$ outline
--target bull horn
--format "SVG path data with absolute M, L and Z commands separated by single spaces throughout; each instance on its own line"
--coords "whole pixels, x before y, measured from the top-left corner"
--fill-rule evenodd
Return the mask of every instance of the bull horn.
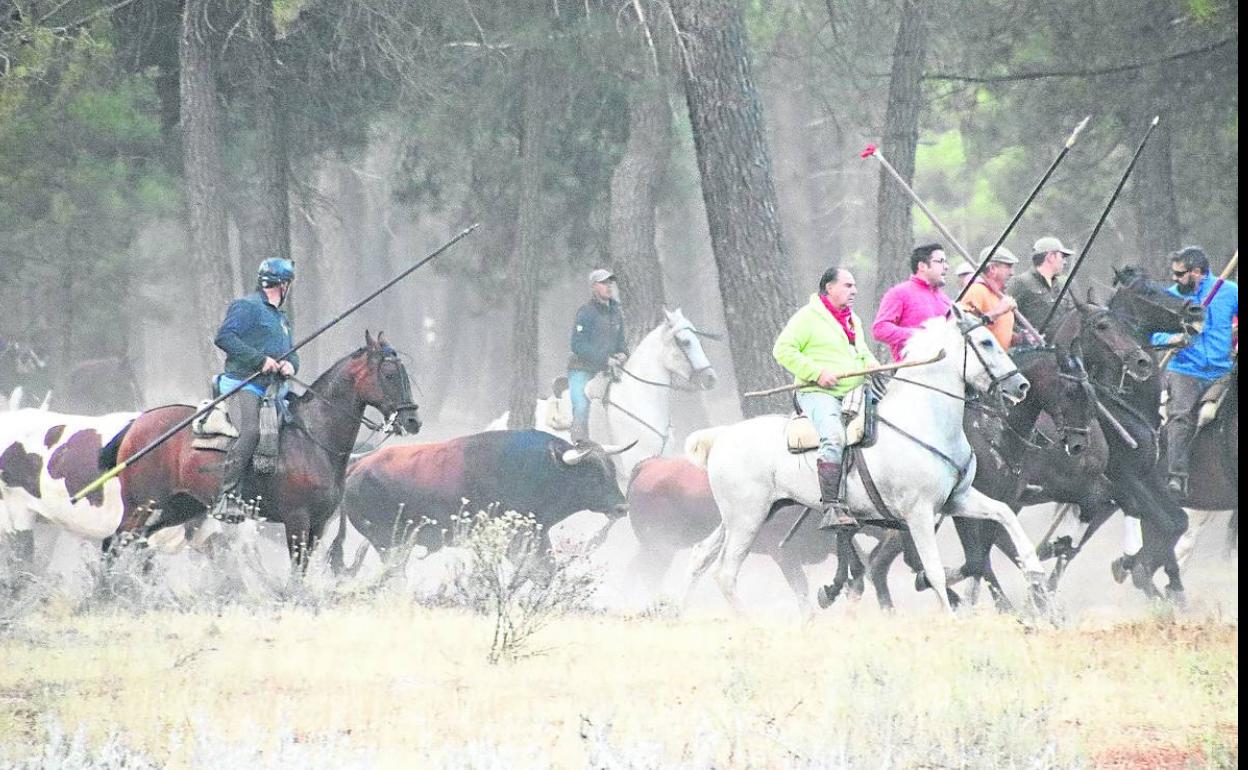
M 579 464 L 579 462 L 591 453 L 594 449 L 594 445 L 587 445 L 566 450 L 560 455 L 562 462 L 567 465 L 572 466 Z
M 633 441 L 625 445 L 620 446 L 616 445 L 603 445 L 602 448 L 603 452 L 607 455 L 617 455 L 629 450 L 638 443 L 639 439 L 634 439 Z

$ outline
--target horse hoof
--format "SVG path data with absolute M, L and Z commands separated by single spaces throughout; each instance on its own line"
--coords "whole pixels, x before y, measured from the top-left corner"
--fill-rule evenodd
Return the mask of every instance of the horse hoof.
M 1128 571 L 1124 563 L 1124 560 L 1120 557 L 1112 561 L 1110 566 L 1111 570 L 1111 574 L 1115 582 L 1119 584 L 1124 583 L 1128 574 Z
M 921 571 L 915 573 L 914 587 L 916 591 L 922 591 L 931 588 L 931 585 L 926 577 L 925 572 Z
M 834 589 L 830 586 L 821 586 L 817 592 L 816 598 L 819 609 L 827 609 L 834 603 L 839 593 L 839 589 Z
M 1167 601 L 1176 607 L 1181 608 L 1186 608 L 1186 597 L 1184 589 L 1173 589 L 1167 586 L 1166 591 L 1166 597 Z

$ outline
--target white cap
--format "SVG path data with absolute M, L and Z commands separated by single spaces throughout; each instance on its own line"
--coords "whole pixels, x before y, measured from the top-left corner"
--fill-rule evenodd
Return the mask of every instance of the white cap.
M 599 268 L 590 272 L 589 277 L 589 282 L 591 285 L 604 282 L 615 279 L 614 274 L 607 270 Z

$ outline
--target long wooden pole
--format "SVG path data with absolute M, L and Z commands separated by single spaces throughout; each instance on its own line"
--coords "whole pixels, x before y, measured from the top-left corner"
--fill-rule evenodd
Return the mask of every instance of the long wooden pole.
M 844 372 L 836 375 L 838 379 L 868 375 L 935 363 L 943 359 L 946 354 L 942 349 L 935 355 L 928 359 L 913 361 L 904 361 L 868 367 L 861 369 Z M 794 383 L 766 390 L 747 392 L 742 395 L 750 398 L 768 396 L 793 391 L 816 383 Z
M 1140 141 L 1129 163 L 1107 203 L 1091 234 L 1085 242 L 1066 280 L 1062 285 L 1046 317 L 1039 327 L 1040 333 L 1044 332 L 1052 321 L 1060 305 L 1061 301 L 1070 288 L 1091 247 L 1100 231 L 1129 176 L 1149 139 L 1159 122 L 1159 116 L 1154 116 L 1146 132 Z
M 861 158 L 873 157 L 877 160 L 923 212 L 936 229 L 945 237 L 959 254 L 969 263 L 977 262 L 970 253 L 934 213 L 884 156 L 875 145 L 868 145 L 860 155 Z M 1034 336 L 1038 344 L 1043 344 L 1043 338 L 1029 320 L 1015 309 L 1015 317 L 1024 331 Z M 1072 132 L 1072 138 L 1077 135 L 1088 119 L 1087 118 Z
M 76 503 L 117 475 L 140 460 L 206 412 L 235 394 L 257 378 L 263 372 L 257 371 L 226 392 L 218 396 L 136 452 L 85 486 L 70 498 L 71 503 Z M 354 312 L 407 276 L 444 252 L 478 227 L 478 223 L 470 226 L 421 260 L 398 275 L 296 344 L 277 359 L 283 360 L 315 339 Z
M 1011 220 L 993 245 L 987 252 L 984 259 L 980 262 L 966 285 L 961 290 L 955 299 L 955 303 L 961 301 L 966 292 L 984 270 L 994 254 L 1000 248 L 1044 185 L 1074 145 L 1078 135 L 1090 120 L 1089 116 L 1083 119 L 1072 131 L 1062 148 Z

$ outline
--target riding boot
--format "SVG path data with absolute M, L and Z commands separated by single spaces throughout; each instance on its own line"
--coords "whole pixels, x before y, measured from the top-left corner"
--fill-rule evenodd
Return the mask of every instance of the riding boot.
M 818 479 L 820 484 L 821 501 L 824 505 L 824 515 L 819 525 L 819 529 L 833 529 L 838 527 L 849 526 L 856 523 L 849 510 L 841 494 L 842 469 L 840 463 L 818 459 L 817 464 Z
M 220 494 L 210 514 L 214 518 L 225 523 L 240 523 L 247 517 L 240 491 L 243 472 L 247 463 L 246 459 L 232 458 L 227 452 L 227 457 L 223 465 L 223 477 Z

